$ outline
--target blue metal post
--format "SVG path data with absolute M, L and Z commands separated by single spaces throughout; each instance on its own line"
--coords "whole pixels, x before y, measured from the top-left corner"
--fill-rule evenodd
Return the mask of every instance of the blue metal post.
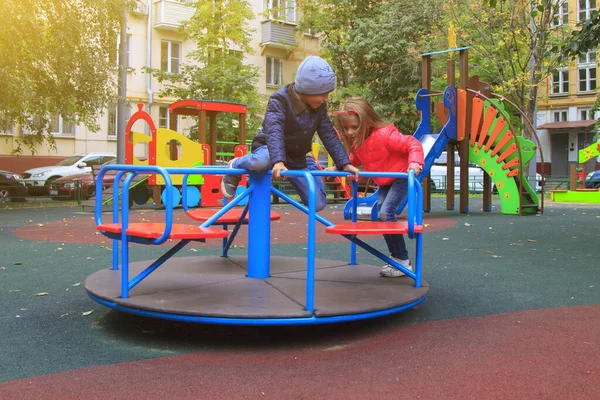
M 352 222 L 357 222 L 358 202 L 358 184 L 355 178 L 352 182 Z M 351 241 L 350 260 L 350 265 L 357 265 L 356 256 L 356 243 L 353 241 Z
M 270 274 L 270 175 L 265 173 L 253 173 L 250 174 L 250 182 L 254 189 L 249 204 L 249 213 L 248 258 L 248 277 L 260 279 L 268 278 Z

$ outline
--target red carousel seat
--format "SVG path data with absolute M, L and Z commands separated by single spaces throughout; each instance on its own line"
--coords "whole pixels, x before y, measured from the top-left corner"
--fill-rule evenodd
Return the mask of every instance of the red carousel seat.
M 186 239 L 191 240 L 198 239 L 221 238 L 227 237 L 228 233 L 225 229 L 210 227 L 204 229 L 194 225 L 184 224 L 173 224 L 171 230 L 169 237 L 171 239 Z M 165 223 L 130 223 L 126 232 L 128 236 L 132 236 L 152 239 L 156 239 L 163 235 L 165 228 Z M 98 231 L 117 234 L 122 232 L 122 224 L 102 224 L 97 226 Z
M 350 222 L 338 224 L 326 228 L 326 232 L 332 234 L 354 235 L 361 234 L 408 234 L 408 221 L 388 222 L 384 222 L 378 221 L 374 222 L 368 221 L 359 221 L 357 222 Z M 414 225 L 414 233 L 423 233 L 423 225 Z

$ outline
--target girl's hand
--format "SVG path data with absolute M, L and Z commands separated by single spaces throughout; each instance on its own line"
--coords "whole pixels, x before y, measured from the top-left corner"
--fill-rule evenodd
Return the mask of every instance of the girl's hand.
M 323 170 L 326 171 L 337 171 L 337 167 L 335 165 L 333 166 L 327 167 Z
M 408 170 L 414 170 L 415 174 L 415 176 L 418 176 L 422 170 L 422 167 L 417 163 L 410 163 L 408 167 Z
M 360 171 L 358 168 L 351 164 L 345 164 L 343 168 L 344 171 L 351 173 L 354 175 L 354 179 L 358 180 Z

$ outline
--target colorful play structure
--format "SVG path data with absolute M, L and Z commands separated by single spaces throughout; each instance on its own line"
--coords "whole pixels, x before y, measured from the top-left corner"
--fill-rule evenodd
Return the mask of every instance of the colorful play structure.
M 551 190 L 551 200 L 557 202 L 597 203 L 600 203 L 600 188 L 585 188 L 584 182 L 585 176 L 585 169 L 584 165 L 587 161 L 600 156 L 600 142 L 596 142 L 579 151 L 578 156 L 578 160 L 579 166 L 572 165 L 570 171 L 570 190 Z
M 143 104 L 138 104 L 138 109 L 130 118 L 125 129 L 125 164 L 130 165 L 140 165 L 159 166 L 167 168 L 180 168 L 216 165 L 217 132 L 216 125 L 217 114 L 225 112 L 238 115 L 238 145 L 233 148 L 235 158 L 246 154 L 246 116 L 247 108 L 244 104 L 211 101 L 183 100 L 171 104 L 169 108 L 171 128 L 157 128 L 151 117 L 143 108 Z M 193 175 L 188 182 L 186 197 L 189 206 L 213 207 L 222 205 L 220 186 L 221 176 L 211 175 Z M 165 183 L 161 175 L 151 174 L 137 179 L 130 187 L 131 202 L 137 204 L 145 204 L 151 195 L 156 208 L 166 203 Z M 177 115 L 198 116 L 198 141 L 193 141 L 175 130 Z M 182 180 L 181 176 L 173 176 L 175 188 L 172 192 L 173 202 L 177 205 L 181 200 L 181 192 Z M 139 120 L 147 124 L 149 135 L 142 132 L 134 131 L 133 127 Z M 136 146 L 148 147 L 143 150 L 144 158 L 136 157 Z M 111 197 L 103 201 L 103 206 L 113 201 Z M 209 128 L 207 133 L 207 123 Z
M 425 154 L 425 163 L 423 171 L 418 178 L 423 184 L 425 212 L 431 210 L 431 197 L 428 175 L 435 160 L 446 150 L 447 160 L 446 202 L 448 210 L 453 210 L 455 201 L 454 188 L 454 152 L 457 147 L 460 160 L 460 213 L 469 213 L 468 163 L 473 161 L 484 170 L 483 212 L 491 211 L 492 180 L 499 194 L 501 213 L 511 215 L 535 214 L 543 211 L 543 193 L 539 198 L 527 180 L 525 166 L 534 159 L 537 149 L 543 163 L 543 157 L 535 129 L 531 128 L 539 146 L 517 134 L 501 101 L 509 101 L 493 93 L 489 85 L 480 81 L 476 76 L 468 79 L 468 46 L 444 51 L 422 54 L 423 88 L 417 92 L 415 102 L 421 116 L 421 120 L 413 136 L 421 141 Z M 431 92 L 431 57 L 435 55 L 458 52 L 460 61 L 460 88 L 455 88 L 455 60 L 450 57 L 447 62 L 448 85 L 443 92 Z M 376 203 L 377 192 L 360 200 L 358 211 L 360 217 L 375 221 L 377 217 Z M 444 101 L 435 103 L 436 116 L 443 127 L 439 133 L 432 133 L 431 97 L 442 96 Z M 346 219 L 351 218 L 350 203 L 346 203 L 344 214 Z M 525 122 L 530 123 L 522 112 Z M 397 210 L 400 214 L 404 205 Z
M 413 173 L 361 173 L 366 177 L 387 177 L 408 179 L 408 216 L 406 220 L 395 222 L 345 222 L 336 225 L 316 213 L 315 179 L 323 177 L 341 177 L 346 173 L 327 171 L 285 171 L 282 175 L 306 178 L 309 191 L 308 208 L 272 186 L 270 173 L 250 173 L 249 186 L 220 209 L 192 209 L 187 206 L 187 182 L 194 181 L 194 175 L 243 174 L 246 170 L 202 166 L 191 168 L 164 168 L 152 165 L 107 165 L 100 170 L 96 190 L 101 191 L 102 177 L 110 170 L 116 171 L 116 182 L 123 181 L 122 198 L 116 184 L 113 188 L 114 202 L 111 222 L 103 220 L 100 197 L 96 197 L 95 219 L 98 231 L 113 240 L 113 259 L 111 268 L 104 268 L 86 278 L 84 287 L 92 299 L 107 307 L 143 316 L 188 322 L 245 325 L 293 325 L 335 323 L 377 317 L 402 311 L 420 304 L 428 293 L 428 284 L 422 278 L 422 189 Z M 306 258 L 271 256 L 271 221 L 279 219 L 279 215 L 271 211 L 271 192 L 307 214 Z M 139 174 L 160 176 L 165 192 L 164 223 L 132 222 L 128 207 L 119 207 L 119 203 L 129 204 L 129 187 Z M 360 239 L 359 235 L 380 235 L 385 233 L 406 235 L 415 241 L 414 273 Z M 316 259 L 316 221 L 325 225 L 327 233 L 342 235 L 351 242 L 349 260 L 334 260 Z M 172 257 L 191 242 L 203 242 L 212 239 L 222 239 L 221 255 L 194 257 Z M 130 244 L 159 245 L 177 243 L 154 261 L 129 262 Z M 357 264 L 356 245 L 405 273 L 403 277 L 391 279 L 379 277 L 380 265 Z M 228 249 L 242 225 L 248 225 L 248 256 L 229 256 Z M 182 182 L 184 216 L 174 223 L 172 194 L 176 189 L 173 181 Z M 356 200 L 357 185 L 353 182 L 353 195 Z M 227 224 L 235 225 L 230 235 Z M 247 201 L 244 208 L 235 207 Z

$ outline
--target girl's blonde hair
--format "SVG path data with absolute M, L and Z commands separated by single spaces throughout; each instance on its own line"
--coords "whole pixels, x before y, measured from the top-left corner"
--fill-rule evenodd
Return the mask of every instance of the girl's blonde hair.
M 389 124 L 381 118 L 366 99 L 357 97 L 353 97 L 346 100 L 341 107 L 339 111 L 335 113 L 336 117 L 336 126 L 347 149 L 352 151 L 360 147 L 365 140 L 369 137 L 373 129 L 387 126 Z M 344 130 L 343 121 L 353 115 L 358 118 L 359 128 L 359 133 L 353 141 L 349 138 Z

